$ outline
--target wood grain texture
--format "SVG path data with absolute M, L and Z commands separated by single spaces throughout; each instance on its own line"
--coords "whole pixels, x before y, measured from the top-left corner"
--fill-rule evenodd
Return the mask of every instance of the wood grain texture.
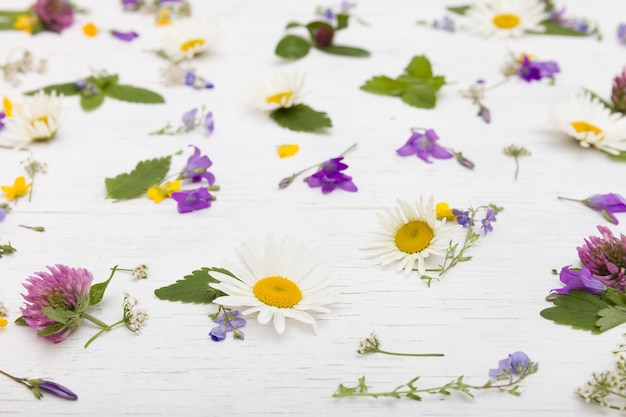
M 49 397 L 37 402 L 22 386 L 0 379 L 0 415 L 13 416 L 226 416 L 387 416 L 392 415 L 457 416 L 588 416 L 609 414 L 578 399 L 575 390 L 595 372 L 612 367 L 612 352 L 623 339 L 619 328 L 597 336 L 556 325 L 538 316 L 549 290 L 561 285 L 549 270 L 577 262 L 576 248 L 604 222 L 600 215 L 582 206 L 558 201 L 557 195 L 583 198 L 598 193 L 624 193 L 624 166 L 561 136 L 550 124 L 547 112 L 549 103 L 584 86 L 608 98 L 612 79 L 623 68 L 626 50 L 614 39 L 615 27 L 626 12 L 623 0 L 563 1 L 569 14 L 597 19 L 605 40 L 533 36 L 502 42 L 437 31 L 414 24 L 417 20 L 443 17 L 446 1 L 363 0 L 355 11 L 371 26 L 354 24 L 340 35 L 341 43 L 370 49 L 370 59 L 341 58 L 312 50 L 304 60 L 284 63 L 272 53 L 288 22 L 311 20 L 318 1 L 192 0 L 195 17 L 216 18 L 222 35 L 210 54 L 191 63 L 198 73 L 215 84 L 215 90 L 195 91 L 182 87 L 163 88 L 158 74 L 165 62 L 148 51 L 159 48 L 163 31 L 148 16 L 123 12 L 119 3 L 82 0 L 79 4 L 92 10 L 64 33 L 30 37 L 18 32 L 1 32 L 0 60 L 21 47 L 50 62 L 47 75 L 26 74 L 19 89 L 0 82 L 0 93 L 17 100 L 21 91 L 84 77 L 93 69 L 120 74 L 120 82 L 159 91 L 167 104 L 150 106 L 107 100 L 95 113 L 82 113 L 76 97 L 64 98 L 64 124 L 53 142 L 29 147 L 35 158 L 48 164 L 48 173 L 37 177 L 32 203 L 22 200 L 0 225 L 0 243 L 10 241 L 19 251 L 0 260 L 0 299 L 18 318 L 24 279 L 48 265 L 58 263 L 90 269 L 98 282 L 107 279 L 111 266 L 149 265 L 149 280 L 134 283 L 127 274 L 116 275 L 95 314 L 107 322 L 119 318 L 123 293 L 130 292 L 150 314 L 150 322 L 140 337 L 118 328 L 83 350 L 83 344 L 97 329 L 87 322 L 59 346 L 38 338 L 31 329 L 12 325 L 0 330 L 3 370 L 22 376 L 51 378 L 77 391 L 78 402 L 66 402 Z M 334 267 L 341 296 L 329 315 L 319 315 L 319 333 L 290 320 L 283 335 L 249 317 L 245 341 L 213 342 L 208 338 L 214 306 L 173 303 L 158 300 L 152 292 L 203 266 L 222 266 L 224 258 L 234 260 L 234 248 L 250 238 L 261 242 L 269 231 L 320 248 L 323 260 Z M 505 207 L 491 234 L 471 250 L 472 260 L 458 266 L 429 289 L 420 279 L 375 265 L 363 249 L 380 228 L 375 213 L 399 200 L 413 201 L 431 195 L 454 206 L 474 206 L 491 202 Z M 117 203 L 105 199 L 104 178 L 131 171 L 138 161 L 185 150 L 171 161 L 173 169 L 184 164 L 191 143 L 210 156 L 220 189 L 212 208 L 179 216 L 171 200 L 157 205 L 145 198 Z M 481 392 L 473 400 L 457 395 L 444 399 L 430 396 L 420 403 L 381 399 L 332 399 L 338 383 L 353 384 L 364 374 L 373 390 L 389 390 L 420 374 L 424 384 L 441 384 L 464 374 L 472 383 L 483 383 L 498 360 L 521 349 L 539 363 L 539 372 L 524 382 L 519 399 L 499 392 Z M 326 134 L 295 133 L 281 128 L 245 101 L 247 85 L 278 70 L 306 72 L 307 104 L 330 115 L 334 127 Z M 435 71 L 456 83 L 442 88 L 436 110 L 415 109 L 394 98 L 370 95 L 357 88 L 373 75 L 399 75 L 414 54 L 430 57 Z M 492 109 L 493 124 L 485 125 L 458 92 L 480 78 L 498 82 L 500 66 L 510 54 L 525 52 L 560 63 L 562 71 L 555 86 L 514 80 L 489 93 L 484 103 Z M 324 194 L 297 181 L 285 190 L 277 190 L 278 180 L 302 168 L 337 155 L 356 141 L 359 147 L 345 159 L 359 191 Z M 477 165 L 471 172 L 452 161 L 424 162 L 394 154 L 416 126 L 435 128 L 443 144 L 463 153 Z M 200 104 L 215 113 L 216 131 L 209 138 L 198 132 L 172 137 L 147 135 Z M 402 358 L 356 355 L 358 342 L 375 330 L 388 350 L 445 353 L 445 358 Z M 0 150 L 0 182 L 5 185 L 24 172 L 20 164 L 30 153 Z M 89 40 L 79 30 L 88 20 L 105 29 L 137 30 L 141 37 L 127 45 L 104 34 Z M 533 156 L 522 158 L 519 179 L 513 182 L 514 161 L 501 150 L 512 143 L 528 148 Z M 294 158 L 277 159 L 276 146 L 296 142 L 302 149 Z M 19 228 L 19 224 L 46 226 L 45 234 Z M 21 1 L 0 1 L 1 10 L 29 4 Z M 610 227 L 616 234 L 624 230 L 621 225 Z

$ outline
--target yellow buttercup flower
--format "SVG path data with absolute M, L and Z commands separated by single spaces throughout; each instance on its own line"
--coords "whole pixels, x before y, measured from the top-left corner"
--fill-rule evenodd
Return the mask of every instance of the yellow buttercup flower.
M 26 184 L 26 180 L 24 176 L 20 176 L 15 179 L 13 186 L 2 186 L 1 189 L 5 192 L 7 200 L 13 200 L 26 195 L 28 191 L 32 184 Z
M 448 220 L 456 220 L 456 215 L 453 214 L 453 209 L 449 207 L 448 203 L 444 202 L 439 202 L 441 203 L 436 204 L 435 210 L 437 215 L 437 219 L 441 221 L 444 217 Z
M 172 23 L 171 19 L 169 17 L 169 10 L 166 8 L 161 8 L 159 12 L 159 17 L 157 20 L 156 24 L 159 26 L 171 25 Z
M 172 193 L 179 191 L 181 186 L 181 182 L 177 180 L 175 181 L 167 182 L 160 186 L 151 187 L 147 190 L 147 194 L 148 198 L 152 200 L 158 204 L 166 198 L 171 197 Z
M 32 29 L 33 25 L 37 23 L 38 18 L 34 16 L 26 15 L 19 15 L 16 20 L 13 26 L 15 30 L 22 30 L 28 33 L 32 34 Z
M 279 158 L 283 158 L 290 157 L 296 154 L 299 150 L 299 146 L 296 144 L 285 144 L 280 146 L 279 146 L 277 150 L 279 157 Z
M 91 22 L 84 25 L 82 29 L 84 34 L 89 37 L 95 37 L 98 33 L 98 28 Z

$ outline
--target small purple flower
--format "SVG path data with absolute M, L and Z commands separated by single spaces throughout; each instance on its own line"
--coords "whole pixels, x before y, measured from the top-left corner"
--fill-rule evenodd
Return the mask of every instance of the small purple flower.
M 179 213 L 186 213 L 207 208 L 211 206 L 212 197 L 206 187 L 201 187 L 195 190 L 175 192 L 170 196 L 178 203 L 177 209 Z
M 493 378 L 497 378 L 504 375 L 521 374 L 527 370 L 531 363 L 530 359 L 524 352 L 518 351 L 508 355 L 508 357 L 504 359 L 499 361 L 497 369 L 491 369 L 489 372 L 489 376 Z
M 0 131 L 2 131 L 6 126 L 6 125 L 3 121 L 6 117 L 6 113 L 4 112 L 0 112 Z
M 480 105 L 479 109 L 478 116 L 481 117 L 484 122 L 488 124 L 491 122 L 491 117 L 490 110 L 486 107 L 482 105 Z
M 619 238 L 613 235 L 609 228 L 602 226 L 596 226 L 601 233 L 601 237 L 595 236 L 590 236 L 581 247 L 577 247 L 578 255 L 584 267 L 589 269 L 592 275 L 608 286 L 623 292 L 626 288 L 626 236 L 621 233 Z
M 212 112 L 207 112 L 207 113 L 204 118 L 203 125 L 204 129 L 210 134 L 214 132 L 215 124 Z
M 141 0 L 122 0 L 122 5 L 124 9 L 129 10 L 134 10 L 139 8 Z
M 179 176 L 179 179 L 190 179 L 194 182 L 199 182 L 203 179 L 206 179 L 209 185 L 213 185 L 215 181 L 215 176 L 206 170 L 212 165 L 212 162 L 207 155 L 200 155 L 200 149 L 193 145 L 188 145 L 194 148 L 194 154 L 189 157 L 186 165 L 183 169 Z
M 601 211 L 606 218 L 614 224 L 618 224 L 619 223 L 617 219 L 613 214 L 614 213 L 626 212 L 626 199 L 618 194 L 611 193 L 607 194 L 600 194 L 594 195 L 582 201 L 587 205 L 587 206 L 595 210 Z
M 42 380 L 37 384 L 39 389 L 46 392 L 66 400 L 77 400 L 78 396 L 73 392 L 69 389 L 59 384 L 52 381 Z
M 191 71 L 187 71 L 185 74 L 185 76 L 184 81 L 185 85 L 193 87 L 195 86 L 196 77 L 195 73 Z
M 487 235 L 487 233 L 493 231 L 493 227 L 491 223 L 496 221 L 496 217 L 495 216 L 493 208 L 489 208 L 486 213 L 485 218 L 481 220 L 482 226 L 483 232 L 484 230 L 484 235 Z
M 455 25 L 456 27 L 455 21 L 448 16 L 444 16 L 441 20 L 434 20 L 432 24 L 433 27 L 445 31 L 450 32 L 454 32 L 455 30 Z
M 7 211 L 4 207 L 0 207 L 0 221 L 3 221 L 6 217 L 8 212 Z
M 435 131 L 432 129 L 427 129 L 424 134 L 418 132 L 414 132 L 405 144 L 405 145 L 395 151 L 401 156 L 409 156 L 415 154 L 424 161 L 428 163 L 433 163 L 429 159 L 430 156 L 439 159 L 448 159 L 453 157 L 454 153 L 436 143 L 439 138 Z
M 48 30 L 55 32 L 60 32 L 73 24 L 74 18 L 74 11 L 69 1 L 61 0 L 37 0 L 35 4 L 32 7 L 34 12 Z
M 617 31 L 617 35 L 619 43 L 626 45 L 626 24 L 620 24 L 618 27 Z
M 140 37 L 138 33 L 134 31 L 124 32 L 116 30 L 111 30 L 110 33 L 115 37 L 123 41 L 129 42 L 133 40 L 138 37 Z
M 82 80 L 75 81 L 73 84 L 77 87 L 82 90 L 83 89 L 87 88 L 87 81 L 86 79 L 82 79 Z
M 184 113 L 182 117 L 182 121 L 184 125 L 184 128 L 186 132 L 192 131 L 195 127 L 196 125 L 196 116 L 198 112 L 198 108 L 194 108 Z
M 341 162 L 344 158 L 339 156 L 338 158 L 334 158 L 322 163 L 320 170 L 306 179 L 308 185 L 312 188 L 321 187 L 323 195 L 331 192 L 337 187 L 349 192 L 357 192 L 357 187 L 353 182 L 351 177 L 340 172 L 348 168 L 348 165 Z
M 468 227 L 473 226 L 473 223 L 471 219 L 469 211 L 465 211 L 457 209 L 453 209 L 453 213 L 456 217 L 456 219 L 457 223 L 464 227 Z
M 553 79 L 556 73 L 560 72 L 560 70 L 557 63 L 553 61 L 547 61 L 543 62 L 531 60 L 526 54 L 524 57 L 519 69 L 518 74 L 522 79 L 530 83 L 533 79 L 538 81 L 544 78 L 549 78 Z
M 568 266 L 562 268 L 560 275 L 560 281 L 566 285 L 564 287 L 557 289 L 553 289 L 550 291 L 559 294 L 569 294 L 570 291 L 575 290 L 584 290 L 592 294 L 597 295 L 604 293 L 607 287 L 603 282 L 593 277 L 590 270 L 586 268 L 581 268 L 580 270 L 572 269 Z
M 457 162 L 464 167 L 471 170 L 475 167 L 475 164 L 470 160 L 463 156 L 461 152 L 459 152 L 455 154 L 455 155 Z
M 218 326 L 214 328 L 210 331 L 209 335 L 213 341 L 218 342 L 224 340 L 226 337 L 226 331 L 223 326 Z
M 245 334 L 239 329 L 246 326 L 246 320 L 238 316 L 240 311 L 227 309 L 220 305 L 218 313 L 211 315 L 214 322 L 220 325 L 212 329 L 209 334 L 213 341 L 220 341 L 224 339 L 227 333 L 232 331 L 235 338 L 240 340 L 244 340 Z

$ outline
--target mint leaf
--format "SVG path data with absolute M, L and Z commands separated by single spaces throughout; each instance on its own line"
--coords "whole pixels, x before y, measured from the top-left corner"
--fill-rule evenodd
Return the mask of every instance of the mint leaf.
M 330 45 L 322 48 L 316 48 L 320 50 L 320 51 L 336 55 L 358 57 L 366 57 L 370 56 L 369 51 L 360 48 L 347 46 L 334 45 Z
M 425 81 L 430 80 L 433 76 L 431 64 L 429 60 L 423 55 L 413 57 L 411 61 L 404 71 L 414 78 Z
M 92 306 L 97 304 L 101 301 L 103 297 L 107 287 L 114 275 L 117 268 L 117 264 L 112 270 L 110 277 L 106 281 L 92 285 L 90 289 L 89 300 L 89 305 Z
M 372 93 L 376 94 L 396 96 L 403 94 L 405 90 L 409 87 L 409 83 L 402 81 L 396 80 L 386 76 L 375 76 L 369 80 L 363 85 L 360 88 L 361 90 Z
M 43 90 L 46 94 L 50 94 L 52 91 L 56 91 L 58 94 L 62 94 L 66 96 L 70 96 L 80 94 L 81 89 L 73 83 L 63 83 L 61 84 L 55 84 L 34 90 L 29 91 L 24 93 L 24 95 L 30 96 L 34 95 L 37 91 Z
M 101 106 L 104 100 L 104 94 L 100 91 L 94 95 L 88 96 L 81 95 L 80 99 L 80 103 L 81 107 L 84 111 L 89 112 L 94 110 Z
M 408 88 L 401 97 L 402 101 L 406 103 L 415 107 L 422 108 L 434 108 L 436 104 L 436 89 L 429 85 L 424 84 L 420 85 L 413 85 Z
M 270 117 L 281 126 L 294 131 L 315 132 L 323 129 L 332 127 L 332 123 L 326 113 L 316 111 L 309 107 L 303 104 L 299 104 L 288 108 L 280 108 L 270 113 Z
M 147 189 L 158 184 L 165 178 L 170 167 L 171 157 L 169 156 L 139 162 L 133 171 L 129 173 L 124 173 L 112 178 L 106 178 L 105 182 L 107 193 L 107 198 L 112 198 L 118 200 L 125 200 L 135 198 L 140 196 L 147 191 Z
M 112 83 L 104 88 L 104 93 L 108 96 L 112 98 L 128 102 L 148 104 L 156 104 L 165 102 L 164 98 L 158 93 L 142 88 L 126 85 Z
M 599 312 L 611 306 L 606 301 L 585 291 L 578 290 L 570 291 L 569 295 L 558 295 L 554 301 L 555 306 L 543 310 L 539 313 L 542 317 L 560 324 L 569 325 L 575 328 L 592 331 L 594 333 L 599 333 L 602 331 L 597 323 L 599 318 Z
M 449 11 L 456 14 L 463 15 L 472 7 L 468 5 L 464 5 L 462 6 L 452 6 L 445 8 Z
M 310 49 L 310 45 L 308 41 L 303 38 L 299 36 L 293 35 L 287 35 L 283 37 L 276 47 L 275 54 L 283 58 L 290 59 L 298 59 L 303 57 L 307 55 Z
M 197 303 L 204 304 L 211 303 L 218 295 L 218 290 L 209 287 L 209 283 L 218 283 L 220 281 L 212 277 L 210 272 L 219 272 L 230 276 L 236 278 L 230 271 L 220 268 L 212 268 L 204 267 L 199 270 L 194 270 L 191 275 L 187 275 L 181 280 L 177 280 L 174 284 L 156 289 L 154 292 L 157 297 L 162 300 L 179 301 L 186 303 Z
M 611 306 L 606 308 L 599 311 L 598 314 L 599 318 L 596 323 L 599 328 L 600 332 L 603 332 L 621 324 L 626 323 L 626 308 L 621 306 Z

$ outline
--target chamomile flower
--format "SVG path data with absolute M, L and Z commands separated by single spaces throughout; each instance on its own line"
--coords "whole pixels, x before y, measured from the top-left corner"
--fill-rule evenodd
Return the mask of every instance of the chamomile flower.
M 596 98 L 586 92 L 582 94 L 573 94 L 554 104 L 550 109 L 550 115 L 554 125 L 569 136 L 579 141 L 581 147 L 594 147 L 610 154 L 617 154 L 626 151 L 626 118 L 619 113 L 613 113 Z
M 303 95 L 304 78 L 303 74 L 298 72 L 292 73 L 277 72 L 270 79 L 258 81 L 252 85 L 248 92 L 249 98 L 253 105 L 264 111 L 273 111 L 280 108 L 287 108 L 299 103 Z
M 41 90 L 32 97 L 26 99 L 25 103 L 18 105 L 14 104 L 12 109 L 13 117 L 7 121 L 6 137 L 13 142 L 16 149 L 20 149 L 34 141 L 49 141 L 54 138 L 59 128 L 62 115 L 62 109 L 61 96 L 57 96 L 56 91 L 52 91 L 49 95 L 45 93 Z
M 277 244 L 273 236 L 269 235 L 266 240 L 264 248 L 260 249 L 252 242 L 245 244 L 235 251 L 239 264 L 227 263 L 227 268 L 234 276 L 220 273 L 219 283 L 213 283 L 209 285 L 227 295 L 215 298 L 214 303 L 229 307 L 249 307 L 242 312 L 242 316 L 257 313 L 258 323 L 265 324 L 272 320 L 275 330 L 282 335 L 285 329 L 285 318 L 291 318 L 312 325 L 316 330 L 316 320 L 310 313 L 327 313 L 331 312 L 325 306 L 336 301 L 338 291 L 332 286 L 335 281 L 330 269 L 318 260 L 317 251 L 308 251 L 304 245 L 298 243 L 287 237 Z
M 545 6 L 540 1 L 534 0 L 494 0 L 489 3 L 480 3 L 474 4 L 466 11 L 462 27 L 471 33 L 484 37 L 493 37 L 498 39 L 522 36 L 526 31 L 542 32 L 546 29 L 540 24 L 549 17 L 545 10 Z
M 364 248 L 370 250 L 373 257 L 377 258 L 377 264 L 386 265 L 398 262 L 397 271 L 404 270 L 406 276 L 416 269 L 420 276 L 426 273 L 426 258 L 432 255 L 444 255 L 449 245 L 449 237 L 458 230 L 458 226 L 446 226 L 445 221 L 437 221 L 437 213 L 434 207 L 432 196 L 426 203 L 421 196 L 419 201 L 414 207 L 402 200 L 398 200 L 398 205 L 395 210 L 385 209 L 385 214 L 379 214 L 379 221 L 385 231 L 381 233 L 376 233 L 378 240 Z
M 206 52 L 212 47 L 216 40 L 217 36 L 216 23 L 205 20 L 193 20 L 189 21 L 182 21 L 170 27 L 163 41 L 163 48 L 161 51 L 166 57 L 175 62 L 187 59 L 191 59 Z

